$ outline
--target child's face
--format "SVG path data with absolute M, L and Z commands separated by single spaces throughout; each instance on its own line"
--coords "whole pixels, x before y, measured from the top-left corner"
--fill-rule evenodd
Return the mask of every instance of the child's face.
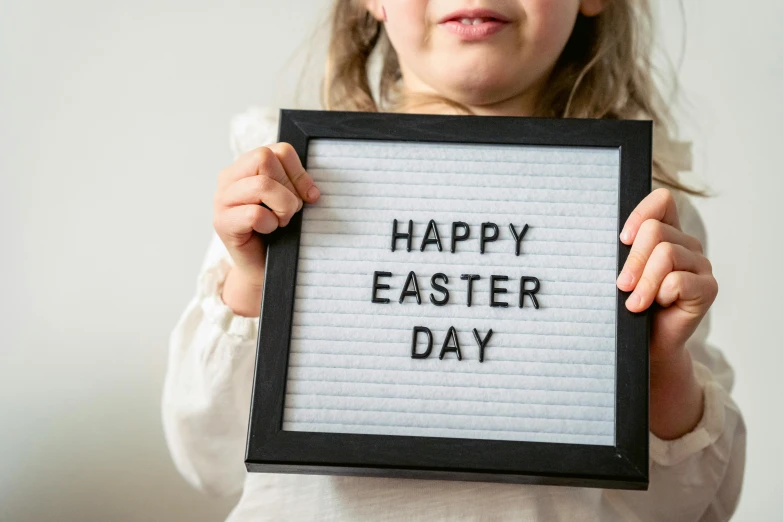
M 366 0 L 367 7 L 376 18 L 385 21 L 385 28 L 398 55 L 405 85 L 410 90 L 440 95 L 474 108 L 497 106 L 510 101 L 522 108 L 522 112 L 534 102 L 537 91 L 545 82 L 572 31 L 578 12 L 591 17 L 599 13 L 607 0 Z

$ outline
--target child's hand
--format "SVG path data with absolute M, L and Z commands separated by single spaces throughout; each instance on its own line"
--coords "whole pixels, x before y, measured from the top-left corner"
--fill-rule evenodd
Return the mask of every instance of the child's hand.
M 641 312 L 656 302 L 659 306 L 653 312 L 650 346 L 651 410 L 651 430 L 661 438 L 676 438 L 691 430 L 701 417 L 702 394 L 695 381 L 690 357 L 684 345 L 694 332 L 716 297 L 718 290 L 718 284 L 712 273 L 712 265 L 703 254 L 703 248 L 698 239 L 681 231 L 676 205 L 671 192 L 665 189 L 654 190 L 639 204 L 629 217 L 620 236 L 622 242 L 633 247 L 617 280 L 617 287 L 624 291 L 633 291 L 626 301 L 626 307 L 633 312 Z
M 655 311 L 653 318 L 651 345 L 651 362 L 664 361 L 676 356 L 693 333 L 715 299 L 718 291 L 717 282 L 713 276 L 711 263 L 703 254 L 703 249 L 698 239 L 682 232 L 674 199 L 668 190 L 659 188 L 646 197 L 636 208 L 626 222 L 620 237 L 622 242 L 632 247 L 621 273 L 617 280 L 618 287 L 624 291 L 633 291 L 626 301 L 626 307 L 633 312 L 641 312 L 656 302 L 664 308 Z
M 234 265 L 225 282 L 223 293 L 223 301 L 237 313 L 250 316 L 257 315 L 263 283 L 266 248 L 261 234 L 268 234 L 280 227 L 286 226 L 294 214 L 302 208 L 303 202 L 314 203 L 321 194 L 303 167 L 294 148 L 289 143 L 277 143 L 266 147 L 260 147 L 242 155 L 232 165 L 221 172 L 218 179 L 218 186 L 214 198 L 214 228 L 234 261 Z

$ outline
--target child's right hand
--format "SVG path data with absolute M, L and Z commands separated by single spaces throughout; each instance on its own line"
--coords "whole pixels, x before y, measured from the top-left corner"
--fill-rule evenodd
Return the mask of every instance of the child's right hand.
M 262 236 L 288 224 L 293 215 L 302 208 L 303 202 L 315 203 L 321 194 L 314 182 L 306 172 L 294 148 L 289 143 L 278 143 L 255 149 L 240 156 L 234 163 L 219 174 L 218 185 L 214 198 L 214 228 L 234 261 L 234 266 L 228 274 L 223 291 L 223 300 L 236 313 L 249 316 L 258 315 L 263 284 L 266 248 Z

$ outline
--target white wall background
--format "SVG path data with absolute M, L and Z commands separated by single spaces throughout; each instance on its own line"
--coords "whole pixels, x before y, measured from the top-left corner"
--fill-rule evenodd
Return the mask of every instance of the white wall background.
M 322 0 L 196 2 L 177 0 L 102 1 L 0 0 L 0 217 L 2 221 L 0 343 L 0 521 L 221 520 L 235 499 L 212 500 L 193 491 L 177 476 L 163 442 L 159 409 L 168 333 L 193 290 L 196 272 L 210 233 L 212 192 L 217 171 L 230 162 L 227 133 L 229 117 L 253 103 L 293 106 L 293 92 L 306 54 L 302 49 L 329 2 Z M 710 250 L 722 292 L 716 305 L 712 340 L 726 351 L 737 370 L 736 398 L 744 410 L 750 432 L 745 490 L 736 521 L 774 520 L 783 510 L 778 481 L 781 424 L 776 375 L 783 366 L 783 344 L 776 329 L 783 286 L 780 277 L 783 178 L 779 166 L 783 81 L 783 38 L 778 34 L 783 5 L 775 0 L 755 1 L 751 7 L 726 0 L 686 0 L 687 42 L 681 78 L 690 100 L 686 136 L 696 139 L 696 168 L 719 196 L 700 204 L 711 235 Z M 666 1 L 662 10 L 665 42 L 677 53 L 682 22 L 673 2 Z M 313 100 L 314 88 L 304 88 L 305 100 Z

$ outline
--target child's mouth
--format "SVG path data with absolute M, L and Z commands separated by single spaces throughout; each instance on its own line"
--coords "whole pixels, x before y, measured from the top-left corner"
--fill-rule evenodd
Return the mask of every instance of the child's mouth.
M 463 10 L 449 15 L 442 19 L 438 24 L 451 33 L 466 41 L 472 41 L 481 40 L 487 38 L 501 30 L 509 24 L 509 20 L 497 13 L 486 10 Z
M 492 18 L 462 18 L 457 21 L 464 25 L 477 25 L 485 22 L 489 22 L 495 20 Z

